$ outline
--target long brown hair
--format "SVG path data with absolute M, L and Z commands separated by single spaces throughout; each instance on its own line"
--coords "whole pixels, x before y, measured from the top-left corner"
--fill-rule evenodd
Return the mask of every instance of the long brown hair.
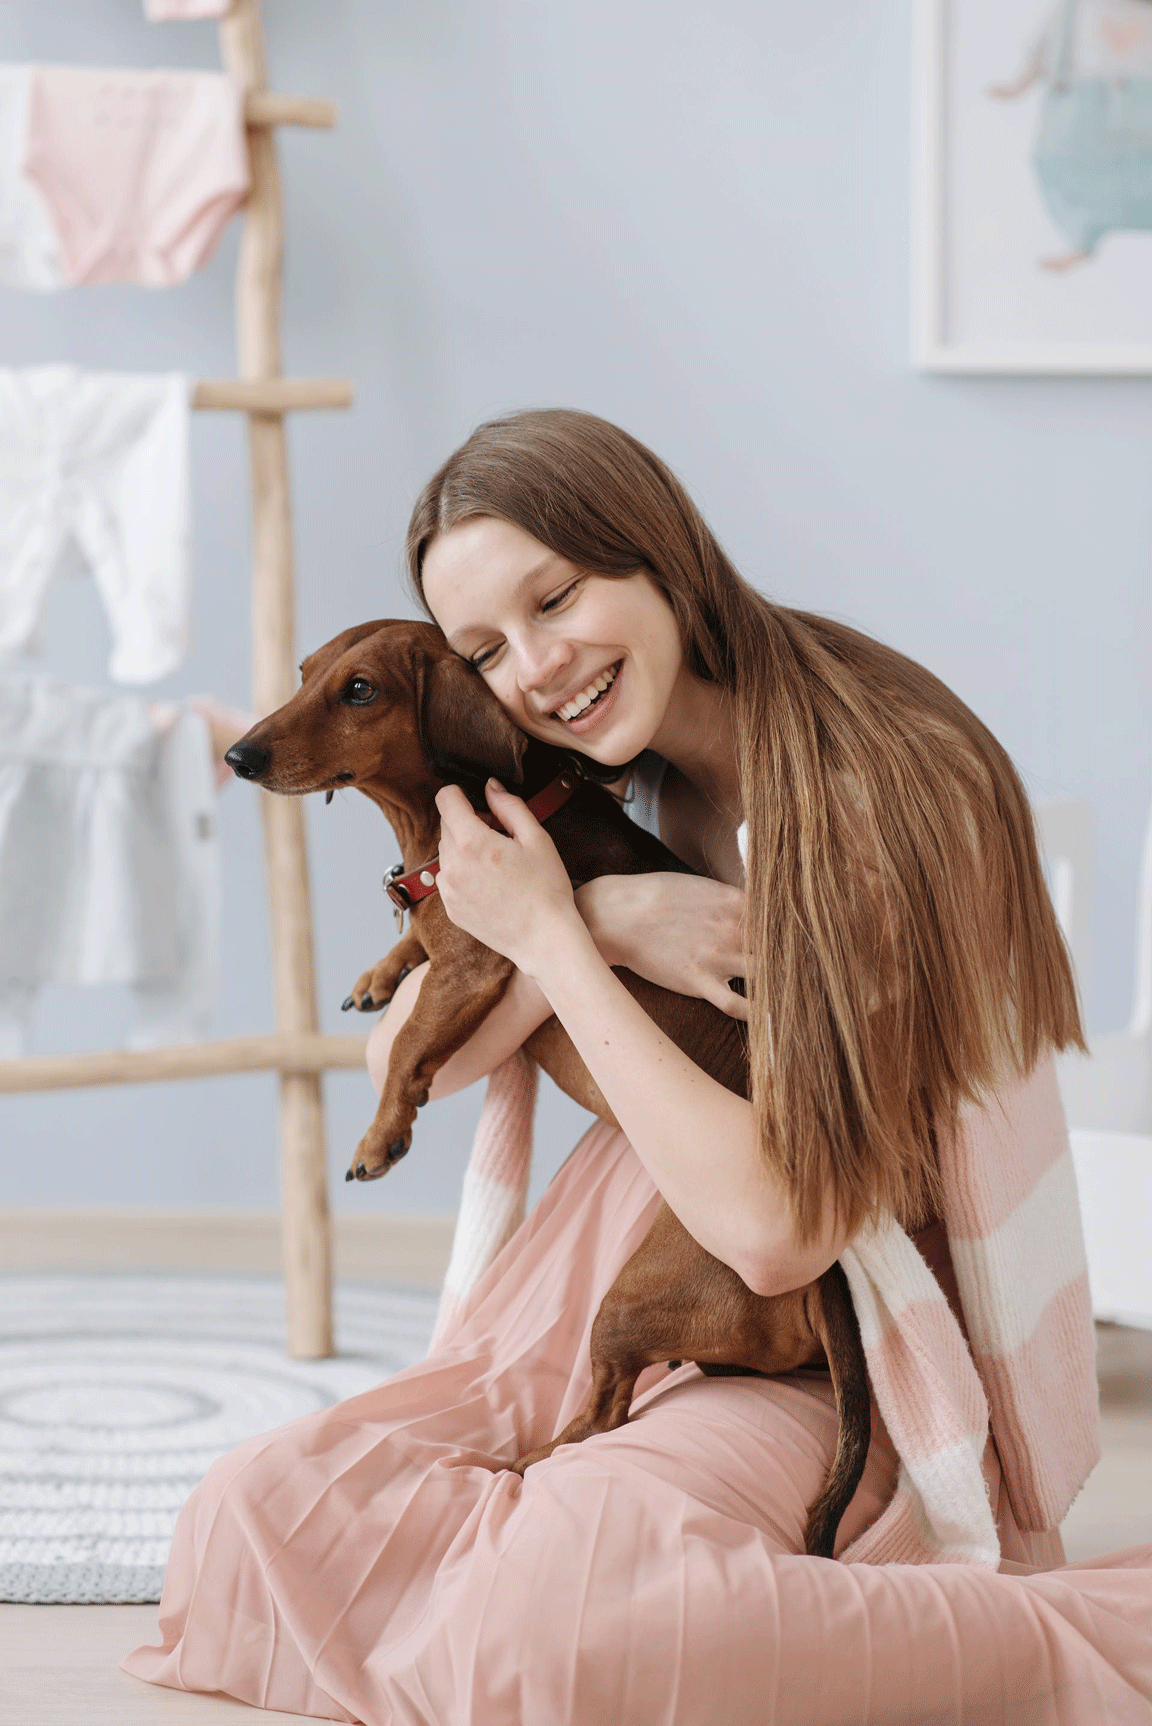
M 509 521 L 572 564 L 609 577 L 647 571 L 674 611 L 692 672 L 732 692 L 749 849 L 745 916 L 752 1096 L 764 1162 L 786 1182 L 801 1239 L 815 1234 L 829 1182 L 847 1229 L 887 1212 L 909 1227 L 938 1211 L 940 1194 L 934 1131 L 953 1126 L 962 1103 L 984 1098 L 1013 1070 L 1024 1076 L 1047 1049 L 1084 1045 L 1071 966 L 1043 879 L 1029 803 L 1012 763 L 991 733 L 945 685 L 917 663 L 846 625 L 771 603 L 739 576 L 674 474 L 642 444 L 612 424 L 582 412 L 525 412 L 482 425 L 430 480 L 415 506 L 406 543 L 410 578 L 421 603 L 423 555 L 434 537 L 473 516 Z

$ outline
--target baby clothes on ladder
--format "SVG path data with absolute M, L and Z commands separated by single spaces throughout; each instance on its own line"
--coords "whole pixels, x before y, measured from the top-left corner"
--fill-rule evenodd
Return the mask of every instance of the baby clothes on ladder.
M 171 845 L 175 915 L 176 966 L 169 976 L 142 978 L 133 985 L 135 1016 L 127 1045 L 137 1049 L 202 1038 L 210 1032 L 218 993 L 220 954 L 220 863 L 215 804 L 218 787 L 210 724 L 195 702 L 185 706 L 152 704 L 149 716 L 161 735 L 160 769 L 163 810 Z
M 148 19 L 154 21 L 180 20 L 223 17 L 231 8 L 234 0 L 144 0 L 144 10 Z
M 0 286 L 45 291 L 64 286 L 58 240 L 47 208 L 37 188 L 26 179 L 21 168 L 25 140 L 30 69 L 24 66 L 0 65 Z
M 187 640 L 189 504 L 188 445 L 189 385 L 183 374 L 147 375 L 85 372 L 67 365 L 0 371 L 0 655 L 10 655 L 34 640 L 46 593 L 73 542 L 91 569 L 113 633 L 110 675 L 119 682 L 144 683 L 167 675 L 183 658 Z
M 0 678 L 0 1055 L 18 1056 L 26 1046 L 28 1014 L 43 983 L 127 983 L 134 987 L 136 1023 L 129 1041 L 136 1047 L 201 1036 L 208 1028 L 215 992 L 219 947 L 218 855 L 213 807 L 211 751 L 206 723 L 195 713 L 172 709 L 155 714 L 142 698 L 77 688 L 46 677 Z
M 244 201 L 250 182 L 241 88 L 222 73 L 100 70 L 59 66 L 33 66 L 30 71 L 22 168 L 47 205 L 60 247 L 62 273 L 68 284 L 130 281 L 158 287 L 179 284 L 209 261 L 229 220 Z

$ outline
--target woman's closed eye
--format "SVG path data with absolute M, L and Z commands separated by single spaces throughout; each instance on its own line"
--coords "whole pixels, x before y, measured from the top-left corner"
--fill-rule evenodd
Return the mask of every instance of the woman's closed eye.
M 549 596 L 541 602 L 540 609 L 543 613 L 555 610 L 568 598 L 573 594 L 579 585 L 579 581 L 575 580 L 556 593 Z
M 568 583 L 565 587 L 548 595 L 539 602 L 538 611 L 544 614 L 549 614 L 560 608 L 573 596 L 580 585 L 580 579 Z M 489 667 L 503 646 L 503 642 L 498 642 L 480 650 L 471 657 L 470 662 L 475 669 L 483 670 Z

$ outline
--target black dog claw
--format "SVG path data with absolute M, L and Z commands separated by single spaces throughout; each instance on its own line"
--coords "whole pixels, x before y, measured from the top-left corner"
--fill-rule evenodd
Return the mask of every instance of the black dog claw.
M 408 1147 L 405 1143 L 403 1139 L 397 1139 L 388 1146 L 388 1152 L 389 1156 L 393 1161 L 398 1160 L 407 1154 Z
M 346 1012 L 355 1006 L 354 996 L 350 994 L 342 1004 L 341 1011 Z
M 346 1172 L 344 1181 L 349 1182 L 355 1179 L 355 1173 L 350 1167 Z
M 362 998 L 359 1011 L 366 1012 L 375 1010 L 377 1004 L 369 994 Z

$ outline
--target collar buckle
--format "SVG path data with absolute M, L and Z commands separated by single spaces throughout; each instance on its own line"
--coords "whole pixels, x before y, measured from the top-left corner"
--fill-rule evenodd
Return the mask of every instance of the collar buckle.
M 411 909 L 412 900 L 407 888 L 399 878 L 405 873 L 402 861 L 393 865 L 384 875 L 382 885 L 386 894 L 393 903 L 395 920 L 399 934 L 403 934 L 405 912 Z
M 401 878 L 404 874 L 404 862 L 397 862 L 385 873 L 382 884 L 385 892 L 396 907 L 403 911 L 410 910 L 412 903 L 412 899 L 406 884 Z

